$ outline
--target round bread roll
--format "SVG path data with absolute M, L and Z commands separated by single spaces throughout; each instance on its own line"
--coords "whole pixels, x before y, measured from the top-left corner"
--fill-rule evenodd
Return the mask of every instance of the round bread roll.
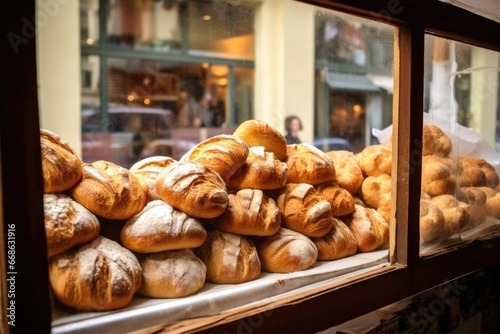
M 354 209 L 355 202 L 353 196 L 345 189 L 341 187 L 333 181 L 330 181 L 313 186 L 321 194 L 321 196 L 329 202 L 331 206 L 331 212 L 334 217 L 343 216 L 351 213 Z
M 324 152 L 314 146 L 306 143 L 296 144 L 288 145 L 287 158 L 286 157 L 287 171 L 287 182 L 292 183 L 307 183 L 313 185 L 335 180 L 336 174 L 334 163 Z
M 287 180 L 287 164 L 277 159 L 272 152 L 265 152 L 263 146 L 251 146 L 246 162 L 226 181 L 227 188 L 231 190 L 246 189 L 246 188 L 266 190 L 273 189 L 277 189 L 283 186 Z
M 84 163 L 83 168 L 83 179 L 70 190 L 71 197 L 97 216 L 109 219 L 127 219 L 131 217 L 142 210 L 146 203 L 147 199 L 147 188 L 144 182 L 140 181 L 127 169 L 110 162 L 101 160 L 91 163 Z
M 42 164 L 43 182 L 43 191 L 45 194 L 50 193 L 56 193 L 63 192 L 68 190 L 81 180 L 83 172 L 82 162 L 74 149 L 70 145 L 70 144 L 51 131 L 44 129 L 40 129 L 41 160 Z
M 470 223 L 463 229 L 470 229 L 480 225 L 485 221 L 488 215 L 486 209 L 486 203 L 487 199 L 486 195 L 484 191 L 477 187 L 464 187 L 460 189 L 464 195 L 460 200 L 468 204 L 470 209 Z
M 392 169 L 392 148 L 388 145 L 376 144 L 374 145 L 366 146 L 363 150 L 355 155 L 357 161 L 359 166 L 362 171 L 365 178 L 369 176 L 377 176 L 383 174 L 391 175 Z
M 247 144 L 239 137 L 231 135 L 222 134 L 211 137 L 199 143 L 195 146 L 180 159 L 180 161 L 191 161 L 199 163 L 206 167 L 207 167 L 218 173 L 222 178 L 225 181 L 239 169 L 246 161 L 249 151 Z
M 447 239 L 461 230 L 468 224 L 470 223 L 470 207 L 467 203 L 457 200 L 453 195 L 446 194 L 433 197 L 431 201 L 442 211 L 444 218 L 445 223 L 441 234 L 442 240 Z
M 420 244 L 426 244 L 432 242 L 438 242 L 442 240 L 442 235 L 445 223 L 444 215 L 440 209 L 430 200 L 421 199 L 420 204 L 420 215 L 419 222 L 420 240 Z
M 440 157 L 436 155 L 428 155 L 422 157 L 422 176 L 421 189 L 432 197 L 444 194 L 454 194 L 458 187 L 457 176 L 461 173 L 462 169 L 460 162 L 452 158 Z
M 238 191 L 229 193 L 229 201 L 228 206 L 224 213 L 219 216 L 209 220 L 212 225 L 219 230 L 230 233 L 243 235 L 266 236 L 275 234 L 281 226 L 281 214 L 273 198 L 266 196 L 261 189 L 242 189 Z
M 286 158 L 287 152 L 287 143 L 285 137 L 275 128 L 264 121 L 256 120 L 247 120 L 240 124 L 232 134 L 242 139 L 247 143 L 248 147 L 257 146 L 263 146 L 267 152 L 272 152 L 276 158 L 282 161 Z
M 427 124 L 423 126 L 423 131 L 422 140 L 423 138 L 422 155 L 424 156 L 431 155 L 435 155 L 443 157 L 447 157 L 452 149 L 452 143 L 450 139 L 438 126 L 434 125 L 427 125 Z
M 281 227 L 277 233 L 271 236 L 257 238 L 255 242 L 258 254 L 261 261 L 263 271 L 274 273 L 289 273 L 304 270 L 311 267 L 316 263 L 318 255 L 318 251 L 314 243 L 307 237 L 302 234 L 286 228 Z
M 203 262 L 197 257 L 191 249 L 183 249 L 179 250 L 172 250 L 153 253 L 137 254 L 143 273 L 143 280 L 142 285 L 137 294 L 152 298 L 179 298 L 194 294 L 202 288 L 205 282 L 207 268 Z
M 130 171 L 138 178 L 142 179 L 146 185 L 148 190 L 147 201 L 148 202 L 155 200 L 161 199 L 157 192 L 156 187 L 156 178 L 160 171 L 175 161 L 173 158 L 166 156 L 153 156 L 140 160 L 130 167 Z
M 158 193 L 162 199 L 173 207 L 186 213 L 187 215 L 198 218 L 213 218 L 218 216 L 224 212 L 228 204 L 228 195 L 225 184 L 222 178 L 219 174 L 207 167 L 199 163 L 191 161 L 179 161 L 171 164 L 158 174 L 157 178 L 156 187 Z
M 464 187 L 469 186 L 484 186 L 494 188 L 499 184 L 499 177 L 496 171 L 492 165 L 482 158 L 478 158 L 469 156 L 460 156 L 459 160 L 463 168 L 462 172 L 460 176 L 460 185 Z
M 366 205 L 377 210 L 383 217 L 388 223 L 390 220 L 390 211 L 391 195 L 392 183 L 391 176 L 387 174 L 381 174 L 377 176 L 369 176 L 365 178 L 362 184 L 361 189 L 361 196 Z
M 276 200 L 277 205 L 282 215 L 281 226 L 285 227 L 310 237 L 322 237 L 331 229 L 333 222 L 330 203 L 322 197 L 322 196 L 312 185 L 304 183 L 287 183 L 278 193 Z
M 255 245 L 251 240 L 243 236 L 224 232 L 217 230 L 212 230 L 208 232 L 207 239 L 204 244 L 195 250 L 196 255 L 203 261 L 207 268 L 207 272 L 206 281 L 218 284 L 236 284 L 254 280 L 259 277 L 261 270 L 261 263 Z
M 479 187 L 479 189 L 483 191 L 486 195 L 486 207 L 485 205 L 487 215 L 495 218 L 500 219 L 500 192 L 496 191 L 495 189 L 488 187 Z
M 327 156 L 333 161 L 335 168 L 335 182 L 341 187 L 347 190 L 351 194 L 356 194 L 360 188 L 364 178 L 363 173 L 359 165 L 353 152 L 348 151 L 344 150 L 334 150 L 332 151 L 326 152 Z
M 356 204 L 354 211 L 350 214 L 340 218 L 350 230 L 356 239 L 357 241 L 357 248 L 358 252 L 371 252 L 381 247 L 389 241 L 389 225 L 379 213 L 375 209 L 361 206 Z
M 107 311 L 119 309 L 126 307 L 142 284 L 142 269 L 135 255 L 131 252 L 114 241 L 99 236 L 90 242 L 53 257 L 49 258 L 49 278 L 54 296 L 58 301 L 67 306 L 81 310 Z
M 98 236 L 100 232 L 100 224 L 96 216 L 89 211 L 66 194 L 59 193 L 57 194 L 44 194 L 43 198 L 44 202 L 44 218 L 47 246 L 47 252 L 49 257 L 65 252 L 75 246 L 89 242 Z
M 161 200 L 155 200 L 147 204 L 143 210 L 128 220 L 124 226 L 120 234 L 121 245 L 134 252 L 143 253 L 149 253 L 170 250 L 174 250 L 186 248 L 194 248 L 200 246 L 206 239 L 206 230 L 200 222 L 181 211 L 175 209 L 170 205 Z
M 351 256 L 357 253 L 357 240 L 347 225 L 338 218 L 334 218 L 334 223 L 332 228 L 325 236 L 318 238 L 311 238 L 312 241 L 318 249 L 318 260 L 329 261 Z

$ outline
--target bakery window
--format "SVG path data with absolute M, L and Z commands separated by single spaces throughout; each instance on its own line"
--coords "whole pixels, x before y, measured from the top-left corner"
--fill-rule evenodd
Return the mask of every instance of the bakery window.
M 262 332 L 294 331 L 317 332 L 474 271 L 500 263 L 500 239 L 494 232 L 457 244 L 439 244 L 437 252 L 429 252 L 420 246 L 420 220 L 424 167 L 422 155 L 426 113 L 430 114 L 436 98 L 426 96 L 430 48 L 441 42 L 456 42 L 457 49 L 471 49 L 468 67 L 474 67 L 485 50 L 499 52 L 497 35 L 482 31 L 499 31 L 497 23 L 440 1 L 354 4 L 350 1 L 278 1 L 244 2 L 254 15 L 254 59 L 223 57 L 212 49 L 215 45 L 197 45 L 194 53 L 187 49 L 188 30 L 180 40 L 181 54 L 144 45 L 120 32 L 118 45 L 110 46 L 107 39 L 109 8 L 122 2 L 85 2 L 89 12 L 79 16 L 88 21 L 81 30 L 78 24 L 79 3 L 58 3 L 59 13 L 38 28 L 34 44 L 29 18 L 47 19 L 56 7 L 39 2 L 14 4 L 8 19 L 10 44 L 5 73 L 10 80 L 2 98 L 6 112 L 0 113 L 2 206 L 3 248 L 2 311 L 11 332 L 32 325 L 44 332 L 165 332 L 169 331 Z M 107 130 L 109 125 L 131 127 L 154 126 L 157 132 L 172 133 L 180 128 L 168 126 L 172 109 L 149 104 L 113 89 L 139 86 L 169 81 L 163 67 L 180 63 L 195 74 L 212 68 L 223 77 L 227 70 L 229 107 L 242 112 L 225 114 L 234 128 L 232 135 L 211 133 L 209 128 L 198 128 L 199 142 L 178 161 L 167 152 L 128 167 L 104 160 L 80 164 L 82 117 L 97 115 L 94 128 Z M 356 153 L 348 151 L 336 165 L 326 152 L 310 144 L 317 133 L 326 138 L 340 133 L 329 122 L 333 105 L 340 113 L 349 107 L 347 125 L 360 129 L 353 116 L 370 117 L 353 141 Z M 336 31 L 325 24 L 340 17 L 354 40 L 361 40 L 367 26 L 373 49 L 384 53 L 360 52 L 360 44 L 336 54 L 316 46 L 317 32 Z M 85 226 L 74 239 L 57 233 L 67 222 L 58 223 L 58 210 L 65 208 L 78 213 Z M 284 145 L 284 119 L 290 112 L 299 115 L 303 122 L 303 144 Z M 473 73 L 463 73 L 459 78 L 457 101 L 465 111 L 460 122 L 473 120 L 476 111 L 466 92 L 466 77 Z M 349 200 L 351 212 L 336 218 L 321 194 L 336 191 Z M 170 285 L 170 276 L 157 273 L 180 260 L 188 285 Z M 363 175 L 363 183 L 371 177 L 364 192 L 351 194 L 346 188 L 355 184 L 354 166 L 379 175 Z M 334 225 L 347 244 L 337 249 L 325 247 L 322 238 Z M 139 178 L 141 163 L 152 162 L 161 168 L 152 183 Z M 305 196 L 315 207 L 315 224 L 300 226 L 308 212 L 296 207 Z M 155 216 L 182 225 L 182 238 L 165 233 Z M 258 204 L 273 221 L 258 220 L 254 226 L 234 226 L 255 214 Z M 50 169 L 50 152 L 64 152 L 68 168 Z M 349 229 L 361 221 L 378 236 L 360 244 L 360 230 Z M 173 185 L 174 179 L 193 180 L 189 184 L 205 185 L 186 194 Z M 270 178 L 252 169 L 255 161 L 269 161 L 274 168 Z M 343 188 L 332 171 L 344 163 L 351 175 Z M 367 97 L 379 91 L 387 100 L 377 102 L 380 113 L 375 115 Z M 92 194 L 99 188 L 116 196 L 104 206 Z M 76 41 L 98 36 L 94 44 L 82 43 L 80 50 L 71 49 L 78 43 L 65 43 L 71 31 Z M 231 154 L 232 165 L 217 164 L 213 152 Z M 123 107 L 132 117 L 111 122 L 111 114 Z M 322 171 L 299 170 L 310 157 Z M 180 22 L 204 8 L 205 2 L 196 2 L 198 9 L 181 13 Z M 230 15 L 235 1 L 213 2 Z M 375 136 L 391 125 L 388 145 Z M 110 89 L 108 78 L 123 75 L 127 78 Z M 187 6 L 185 1 L 163 1 L 161 11 L 173 5 Z M 105 278 L 78 286 L 76 277 Z M 366 90 L 338 94 L 349 84 Z M 475 128 L 487 142 L 492 139 L 483 128 Z M 343 258 L 318 259 L 321 255 L 346 254 Z M 234 107 L 239 93 L 247 107 Z M 457 25 L 443 18 L 458 19 L 471 25 Z M 283 240 L 291 241 L 290 247 L 278 247 Z M 224 269 L 244 268 L 229 275 Z M 158 75 L 149 73 L 152 68 L 162 68 Z M 148 121 L 142 114 L 161 116 Z M 257 188 L 242 186 L 246 183 L 260 184 Z M 45 184 L 51 170 L 53 183 Z M 287 180 L 282 178 L 286 159 Z M 137 24 L 136 12 L 130 22 Z M 243 84 L 235 84 L 239 74 Z M 435 138 L 447 139 L 440 132 Z M 188 135 L 187 128 L 177 134 Z

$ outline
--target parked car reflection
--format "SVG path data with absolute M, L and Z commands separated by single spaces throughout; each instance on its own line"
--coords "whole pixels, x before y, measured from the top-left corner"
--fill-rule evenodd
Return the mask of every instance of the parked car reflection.
M 349 141 L 343 138 L 335 137 L 331 137 L 333 138 L 324 138 L 316 139 L 313 143 L 314 146 L 320 149 L 325 152 L 331 151 L 334 150 L 344 150 L 353 152 L 355 150 L 352 146 Z
M 170 139 L 173 122 L 173 114 L 170 110 L 150 108 L 134 107 L 127 107 L 116 107 L 108 109 L 107 118 L 103 118 L 101 113 L 97 110 L 84 110 L 82 113 L 82 160 L 85 162 L 92 162 L 98 160 L 106 160 L 127 168 L 143 157 L 143 149 L 151 142 L 158 139 Z M 177 147 L 171 151 L 178 152 Z

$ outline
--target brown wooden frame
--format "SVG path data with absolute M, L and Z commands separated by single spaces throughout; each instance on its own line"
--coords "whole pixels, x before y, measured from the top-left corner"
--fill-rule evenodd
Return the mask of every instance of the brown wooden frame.
M 313 0 L 305 2 L 387 23 L 396 26 L 394 117 L 394 176 L 393 208 L 390 265 L 319 290 L 312 290 L 286 296 L 270 303 L 248 306 L 218 315 L 145 329 L 144 333 L 172 329 L 225 333 L 242 331 L 250 326 L 252 333 L 267 332 L 291 332 L 310 333 L 327 328 L 478 269 L 500 263 L 500 237 L 476 241 L 465 247 L 454 249 L 432 257 L 421 258 L 419 254 L 418 217 L 420 193 L 420 171 L 419 144 L 422 134 L 423 70 L 424 35 L 428 33 L 500 51 L 500 24 L 436 0 L 390 0 L 380 1 L 342 0 L 338 1 Z M 50 305 L 43 219 L 43 186 L 40 164 L 39 128 L 36 71 L 36 49 L 35 36 L 30 36 L 20 47 L 20 52 L 15 52 L 9 43 L 4 50 L 5 79 L 0 116 L 0 149 L 3 219 L 4 226 L 16 224 L 16 268 L 18 273 L 16 279 L 16 327 L 6 328 L 12 332 L 28 332 L 35 327 L 39 333 L 50 332 Z M 13 33 L 23 36 L 23 18 L 34 20 L 34 2 L 11 2 L 4 26 L 4 36 Z M 2 271 L 7 268 L 2 257 Z

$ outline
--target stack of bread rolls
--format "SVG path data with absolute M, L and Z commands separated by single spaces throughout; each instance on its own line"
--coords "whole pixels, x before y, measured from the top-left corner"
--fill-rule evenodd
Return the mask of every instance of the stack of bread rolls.
M 262 272 L 287 273 L 309 269 L 319 261 L 330 261 L 381 248 L 388 242 L 389 224 L 376 210 L 360 203 L 359 193 L 364 177 L 361 166 L 351 152 L 324 152 L 308 144 L 287 145 L 284 137 L 277 129 L 262 121 L 250 120 L 240 124 L 233 134 L 215 136 L 199 143 L 178 160 L 158 156 L 142 159 L 128 169 L 108 161 L 82 162 L 73 149 L 59 137 L 47 130 L 41 130 L 45 199 L 45 221 L 51 290 L 59 303 L 76 309 L 102 311 L 126 307 L 135 294 L 152 298 L 179 298 L 197 293 L 206 283 L 221 284 L 237 284 L 258 279 Z

